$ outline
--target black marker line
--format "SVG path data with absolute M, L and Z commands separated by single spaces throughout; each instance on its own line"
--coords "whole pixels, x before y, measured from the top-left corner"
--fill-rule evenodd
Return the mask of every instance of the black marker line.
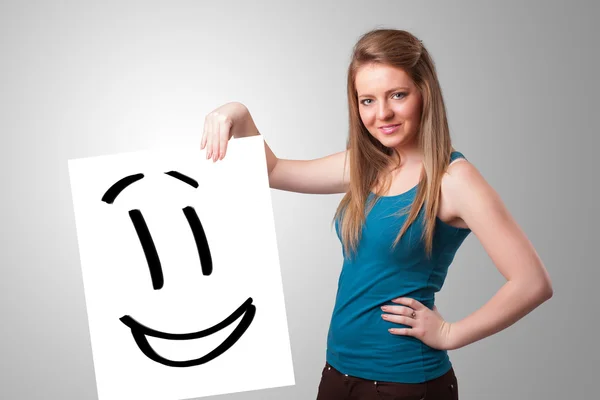
M 112 204 L 118 195 L 127 187 L 133 183 L 143 178 L 145 176 L 141 173 L 137 174 L 131 175 L 123 178 L 112 185 L 105 193 L 102 198 L 102 202 L 103 201 L 109 204 Z
M 201 223 L 193 207 L 187 205 L 183 210 L 192 231 L 196 244 L 199 255 L 203 275 L 210 275 L 212 272 L 212 260 L 209 246 Z
M 135 209 L 128 212 L 133 223 L 143 249 L 149 268 L 154 290 L 158 290 L 163 287 L 164 281 L 160 260 L 153 241 L 142 214 L 141 214 L 140 210 Z
M 188 367 L 203 364 L 212 360 L 222 354 L 235 344 L 248 328 L 253 320 L 256 312 L 256 307 L 252 304 L 252 298 L 248 298 L 236 311 L 223 321 L 208 329 L 194 333 L 182 334 L 173 334 L 157 331 L 146 327 L 140 324 L 128 315 L 121 317 L 120 320 L 131 329 L 132 335 L 140 350 L 149 358 L 154 361 L 170 367 Z M 176 340 L 180 340 L 195 339 L 207 336 L 222 329 L 230 324 L 243 314 L 243 316 L 237 327 L 233 331 L 222 343 L 213 350 L 204 356 L 196 359 L 181 361 L 176 361 L 164 358 L 155 352 L 148 342 L 147 336 Z
M 175 171 L 164 172 L 166 174 L 180 180 L 181 181 L 195 188 L 199 186 L 196 180 L 193 179 L 179 172 Z
M 140 323 L 130 316 L 126 315 L 120 318 L 121 322 L 122 322 L 131 329 L 136 331 L 143 335 L 162 339 L 177 340 L 186 340 L 199 339 L 208 336 L 217 332 L 231 324 L 249 309 L 254 306 L 252 304 L 253 299 L 250 297 L 230 315 L 222 321 L 209 328 L 195 332 L 178 334 L 158 331 L 148 327 Z

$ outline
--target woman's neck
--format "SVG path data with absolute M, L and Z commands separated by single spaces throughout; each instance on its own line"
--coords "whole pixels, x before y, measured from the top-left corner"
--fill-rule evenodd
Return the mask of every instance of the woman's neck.
M 422 163 L 423 159 L 423 155 L 420 148 L 415 144 L 410 145 L 401 146 L 395 148 L 392 154 L 392 158 L 391 165 L 392 170 L 410 168 Z M 395 152 L 399 153 L 400 160 L 398 158 L 398 154 Z M 401 162 L 398 166 L 399 161 Z

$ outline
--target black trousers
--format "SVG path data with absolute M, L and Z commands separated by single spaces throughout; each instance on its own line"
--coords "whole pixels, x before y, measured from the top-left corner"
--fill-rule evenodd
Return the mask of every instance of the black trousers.
M 382 399 L 395 400 L 458 400 L 458 384 L 453 368 L 443 375 L 439 377 L 423 383 L 399 383 L 374 381 L 346 375 L 338 371 L 327 363 L 323 369 L 318 391 L 317 400 L 378 400 Z

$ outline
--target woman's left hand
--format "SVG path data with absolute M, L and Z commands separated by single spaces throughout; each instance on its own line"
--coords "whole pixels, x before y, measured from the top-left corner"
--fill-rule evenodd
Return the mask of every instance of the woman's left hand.
M 450 350 L 450 337 L 451 323 L 445 321 L 434 305 L 433 311 L 418 301 L 411 298 L 398 298 L 391 301 L 395 303 L 402 304 L 397 306 L 393 305 L 382 306 L 381 309 L 390 314 L 381 314 L 384 320 L 409 326 L 411 328 L 390 328 L 390 334 L 410 336 L 417 338 L 432 348 L 440 350 Z M 414 310 L 414 319 L 412 316 Z

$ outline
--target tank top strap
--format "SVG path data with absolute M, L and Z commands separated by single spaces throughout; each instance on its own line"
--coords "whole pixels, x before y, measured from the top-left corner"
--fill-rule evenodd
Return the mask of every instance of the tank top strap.
M 457 151 L 453 151 L 451 154 L 451 156 L 450 163 L 451 163 L 456 160 L 462 158 L 466 160 L 468 159 L 462 154 L 463 153 Z

